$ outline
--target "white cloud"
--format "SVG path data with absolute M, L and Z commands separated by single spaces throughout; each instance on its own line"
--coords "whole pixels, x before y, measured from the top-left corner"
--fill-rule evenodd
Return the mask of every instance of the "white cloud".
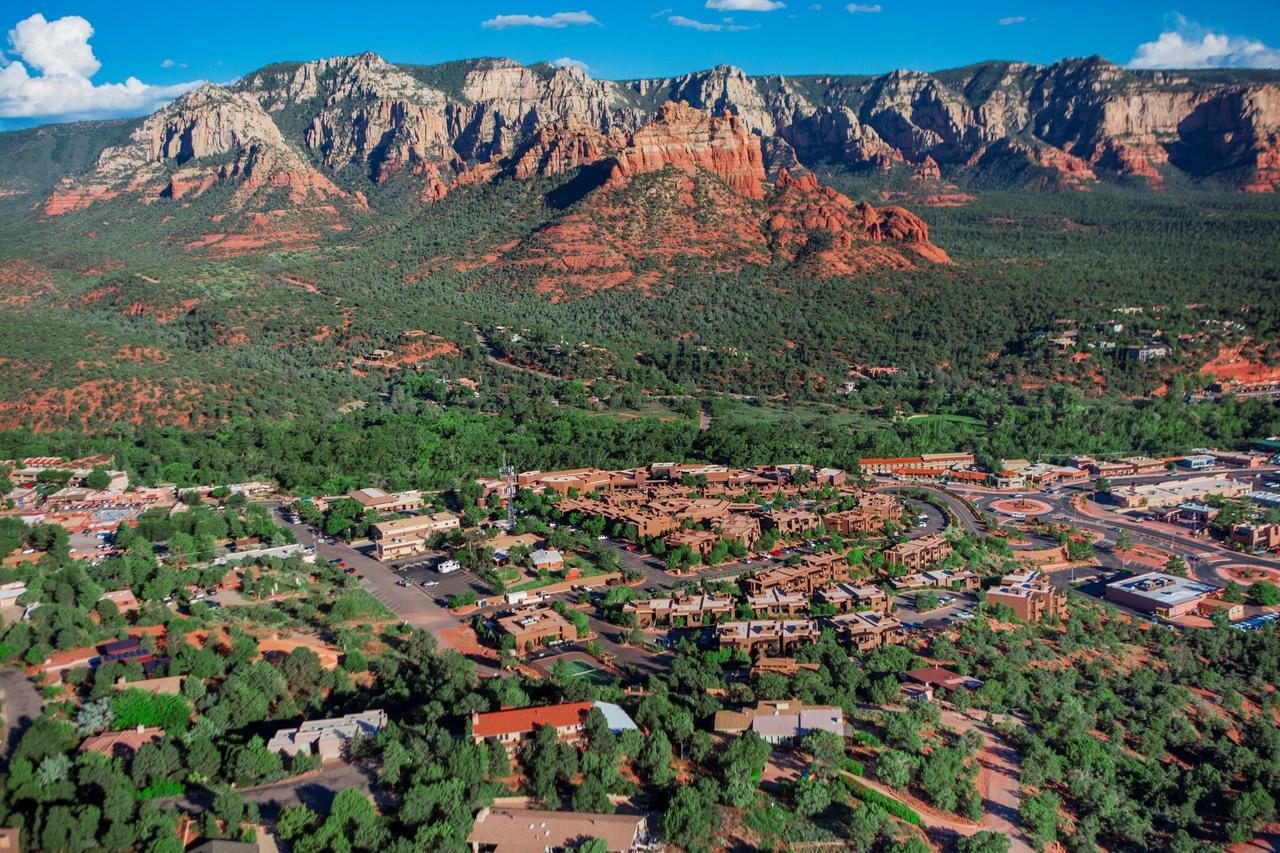
M 706 0 L 705 8 L 719 11 L 740 11 L 769 12 L 785 7 L 785 3 L 778 0 Z
M 880 13 L 883 7 L 879 4 L 866 4 L 850 3 L 845 7 L 848 12 L 852 14 L 864 13 L 871 14 Z
M 0 68 L 0 118 L 49 118 L 80 119 L 150 112 L 177 96 L 198 87 L 202 80 L 168 86 L 152 86 L 130 76 L 125 82 L 94 85 L 90 78 L 102 67 L 88 42 L 95 30 L 83 17 L 69 16 L 50 21 L 37 12 L 18 23 L 8 34 L 9 52 L 18 58 Z
M 562 57 L 552 61 L 551 65 L 556 68 L 572 67 L 578 69 L 584 73 L 588 72 L 589 68 L 585 62 L 568 57 Z
M 174 60 L 167 58 L 160 63 L 162 68 L 173 68 L 176 64 Z
M 692 19 L 679 15 L 674 15 L 667 18 L 669 23 L 675 26 L 689 28 L 703 32 L 718 32 L 724 30 L 724 25 L 712 23 L 708 23 Z
M 652 19 L 656 19 L 664 17 L 669 15 L 673 12 L 672 8 L 668 7 L 657 11 L 651 14 L 650 17 Z
M 1280 49 L 1273 48 L 1260 41 L 1240 36 L 1228 36 L 1209 31 L 1179 15 L 1174 29 L 1162 32 L 1155 41 L 1140 44 L 1127 66 L 1136 69 L 1173 68 L 1185 69 L 1206 68 L 1280 68 Z
M 1016 25 L 1024 23 L 1028 20 L 1025 16 L 1011 16 L 998 19 L 997 23 L 1001 26 L 1007 26 Z
M 601 25 L 599 21 L 586 10 L 576 12 L 557 12 L 549 16 L 518 14 L 498 15 L 482 22 L 481 27 L 488 29 L 502 29 L 527 26 L 558 29 L 570 26 L 591 25 Z
M 823 8 L 821 4 L 816 3 L 809 5 L 808 10 L 812 12 L 820 12 Z

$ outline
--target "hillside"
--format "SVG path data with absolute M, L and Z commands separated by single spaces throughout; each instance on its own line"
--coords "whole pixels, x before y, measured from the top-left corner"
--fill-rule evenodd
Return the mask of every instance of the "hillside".
M 365 55 L 267 66 L 229 87 L 204 86 L 144 119 L 42 127 L 0 136 L 0 324 L 13 344 L 3 357 L 12 379 L 0 399 L 0 426 L 103 428 L 110 423 L 212 425 L 242 414 L 268 418 L 332 415 L 349 407 L 443 400 L 424 380 L 480 382 L 476 406 L 499 408 L 526 391 L 490 355 L 557 377 L 541 393 L 562 396 L 559 380 L 606 381 L 629 399 L 689 390 L 824 401 L 879 412 L 894 399 L 916 407 L 944 383 L 959 390 L 1075 385 L 1083 394 L 1144 398 L 1248 341 L 1264 373 L 1277 332 L 1276 286 L 1278 75 L 1262 72 L 1135 73 L 1090 58 L 1043 67 L 997 62 L 934 74 L 895 72 L 877 77 L 749 77 L 727 66 L 664 80 L 598 81 L 577 70 L 488 58 L 429 67 L 399 66 Z M 1161 364 L 1133 366 L 1106 352 L 1048 353 L 1044 336 L 1058 326 L 1090 329 L 1135 305 L 1149 312 L 1106 347 L 1169 335 L 1177 357 Z M 864 366 L 894 367 L 896 379 L 865 384 Z

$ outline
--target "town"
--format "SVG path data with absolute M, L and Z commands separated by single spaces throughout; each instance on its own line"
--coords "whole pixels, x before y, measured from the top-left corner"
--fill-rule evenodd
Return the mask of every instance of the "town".
M 309 812 L 300 790 L 310 784 L 370 806 L 403 745 L 386 734 L 404 712 L 391 702 L 362 706 L 359 695 L 423 655 L 448 654 L 473 671 L 485 700 L 463 718 L 442 707 L 432 716 L 492 768 L 466 783 L 493 786 L 475 817 L 452 814 L 457 836 L 476 850 L 504 849 L 513 826 L 539 825 L 538 849 L 568 847 L 576 837 L 599 838 L 607 850 L 659 849 L 666 842 L 697 850 L 710 800 L 761 808 L 751 792 L 682 794 L 658 816 L 644 790 L 692 772 L 686 750 L 695 764 L 754 773 L 774 804 L 790 803 L 807 825 L 845 796 L 884 817 L 871 834 L 967 842 L 999 836 L 1026 850 L 1050 840 L 1054 823 L 1037 812 L 1058 795 L 1042 785 L 1030 794 L 1015 761 L 989 762 L 1022 736 L 990 679 L 954 650 L 961 639 L 1031 631 L 1060 645 L 1092 624 L 1183 645 L 1224 630 L 1246 637 L 1280 620 L 1280 440 L 1271 438 L 1242 453 L 1208 450 L 1174 458 L 1063 459 L 1060 464 L 1011 460 L 985 471 L 968 452 L 862 460 L 854 471 L 792 463 L 739 469 L 703 463 L 657 462 L 623 470 L 502 471 L 443 492 L 390 492 L 371 485 L 340 495 L 288 496 L 266 481 L 187 488 L 136 485 L 105 456 L 9 460 L 0 527 L 8 553 L 0 578 L 1 653 L 23 670 L 2 669 L 8 757 L 45 775 L 51 747 L 31 744 L 74 722 L 76 754 L 99 754 L 129 769 L 141 797 L 176 809 L 165 843 L 235 838 L 241 825 L 269 825 L 282 844 L 339 829 Z M 208 694 L 224 698 L 261 678 L 275 679 L 277 711 L 226 746 L 177 757 Z M 688 711 L 654 691 L 695 674 L 709 698 Z M 193 779 L 232 781 L 201 819 L 190 804 Z M 943 759 L 953 762 L 950 788 L 932 780 Z M 358 771 L 376 756 L 382 768 L 374 782 Z M 604 768 L 586 760 L 599 749 L 615 756 Z M 617 761 L 641 784 L 613 778 Z M 50 576 L 40 570 L 55 558 L 67 566 Z M 418 635 L 439 651 L 411 650 Z M 57 615 L 66 601 L 83 616 Z M 934 732 L 907 737 L 902 726 Z

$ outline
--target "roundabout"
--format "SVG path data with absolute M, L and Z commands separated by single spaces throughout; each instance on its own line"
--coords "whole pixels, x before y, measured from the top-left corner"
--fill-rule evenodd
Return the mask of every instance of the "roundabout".
M 1030 518 L 1049 515 L 1053 512 L 1053 507 L 1047 502 L 1039 500 L 1026 498 L 1009 498 L 992 502 L 989 507 L 994 511 L 1013 518 Z
M 1224 582 L 1232 581 L 1243 587 L 1247 587 L 1258 581 L 1268 581 L 1280 585 L 1280 569 L 1254 565 L 1229 564 L 1222 566 L 1215 566 L 1214 571 Z

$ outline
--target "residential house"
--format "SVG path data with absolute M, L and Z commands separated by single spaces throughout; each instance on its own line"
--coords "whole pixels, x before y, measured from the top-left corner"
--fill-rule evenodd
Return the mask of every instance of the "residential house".
M 904 679 L 910 683 L 927 687 L 935 690 L 939 689 L 954 690 L 961 688 L 972 690 L 982 687 L 982 681 L 973 677 L 961 675 L 941 667 L 931 666 L 910 670 L 903 674 Z
M 106 732 L 86 738 L 79 747 L 79 752 L 96 752 L 112 757 L 127 757 L 133 755 L 142 745 L 155 742 L 161 739 L 165 733 L 161 727 L 145 727 L 140 725 L 134 729 Z
M 843 738 L 845 734 L 845 723 L 842 708 L 831 706 L 807 706 L 799 700 L 760 701 L 755 708 L 745 708 L 739 711 L 721 711 L 716 713 L 713 725 L 715 732 L 726 734 L 741 734 L 749 730 L 754 731 L 768 743 L 777 744 L 792 742 L 814 731 L 828 731 Z
M 364 712 L 348 714 L 337 718 L 306 721 L 297 727 L 278 730 L 266 745 L 267 750 L 291 756 L 304 752 L 313 753 L 326 762 L 340 759 L 351 740 L 357 737 L 373 738 L 387 724 L 387 716 L 384 710 L 369 710 Z
M 482 808 L 476 816 L 467 841 L 473 853 L 540 853 L 575 850 L 589 840 L 597 840 L 608 853 L 629 853 L 649 848 L 648 824 L 645 815 L 625 814 L 602 814 L 539 810 L 493 806 Z
M 625 711 L 612 703 L 583 701 L 503 710 L 485 713 L 473 712 L 470 719 L 472 738 L 475 743 L 491 740 L 502 744 L 509 750 L 514 750 L 526 739 L 532 737 L 538 727 L 546 725 L 554 728 L 561 740 L 576 743 L 584 732 L 587 715 L 593 707 L 599 709 L 614 732 L 638 728 Z

